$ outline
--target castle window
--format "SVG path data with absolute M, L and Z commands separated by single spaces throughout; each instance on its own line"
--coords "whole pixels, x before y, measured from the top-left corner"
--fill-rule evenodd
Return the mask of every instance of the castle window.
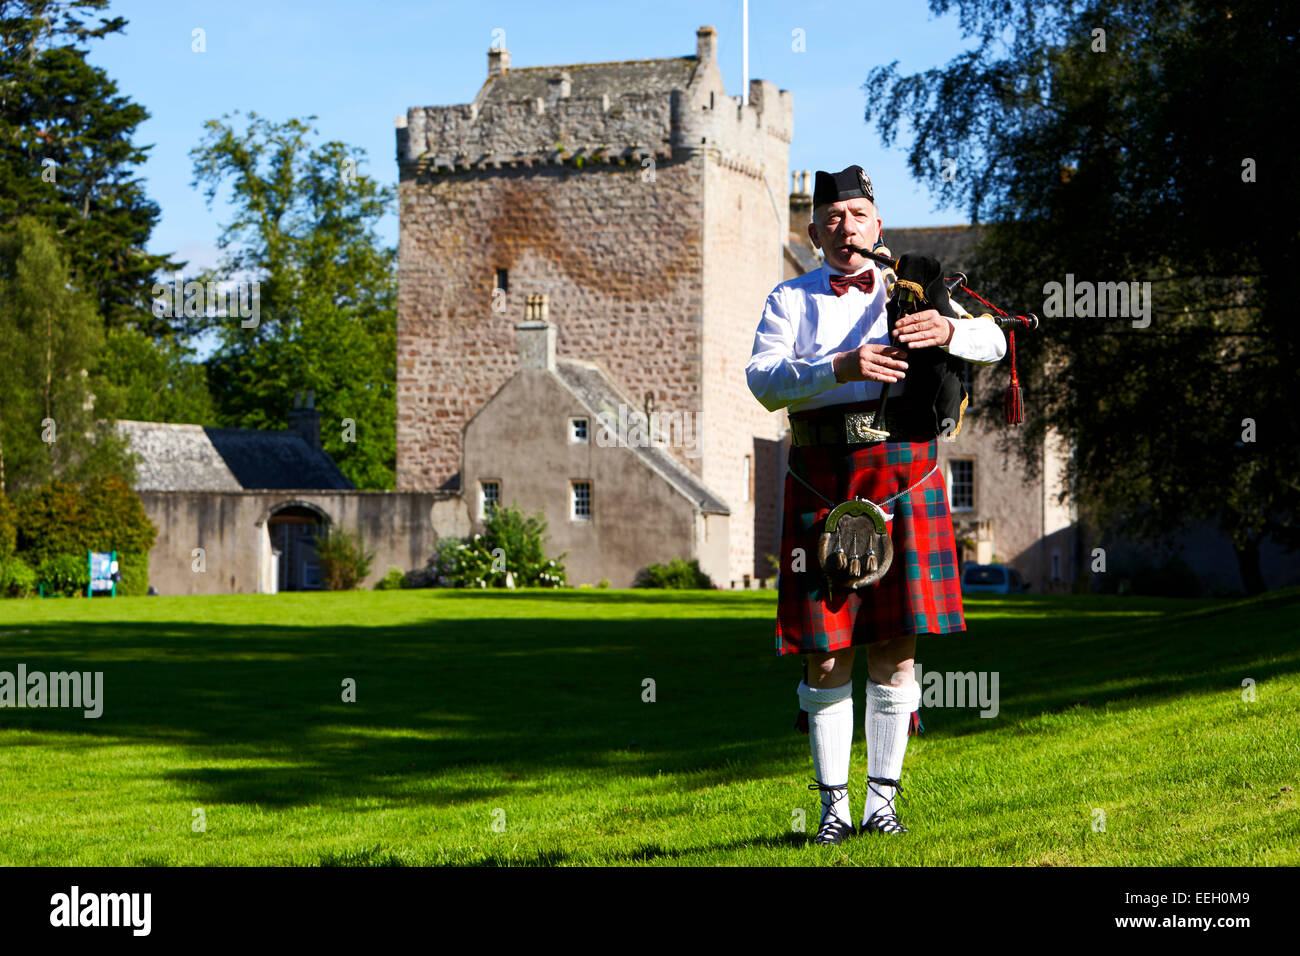
M 744 489 L 744 501 L 749 501 L 753 499 L 753 461 L 752 456 L 746 456 L 742 459 L 743 469 L 743 476 L 742 480 Z
M 496 480 L 480 482 L 479 509 L 479 518 L 486 518 L 499 506 L 500 498 L 500 482 Z
M 508 270 L 503 268 L 496 269 L 496 283 L 495 288 L 507 292 L 509 291 L 508 284 Z
M 963 363 L 961 371 L 961 382 L 972 403 L 974 399 L 973 383 L 975 376 L 975 371 L 972 365 L 968 363 Z
M 973 510 L 974 472 L 974 461 L 970 459 L 951 459 L 949 463 L 949 496 L 952 510 Z
M 571 486 L 571 520 L 582 521 L 590 520 L 592 516 L 591 505 L 591 483 L 586 481 L 572 481 Z
M 582 443 L 584 444 L 588 442 L 588 420 L 585 418 L 572 418 L 570 421 L 570 441 L 573 443 Z

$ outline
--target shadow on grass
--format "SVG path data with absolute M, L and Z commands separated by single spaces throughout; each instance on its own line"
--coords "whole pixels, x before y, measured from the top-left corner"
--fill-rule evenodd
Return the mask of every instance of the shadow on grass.
M 29 623 L 0 643 L 0 669 L 104 671 L 104 714 L 95 721 L 69 710 L 0 710 L 0 727 L 77 734 L 88 749 L 103 739 L 176 744 L 184 757 L 162 776 L 181 785 L 197 804 L 311 805 L 324 799 L 362 801 L 355 812 L 413 803 L 444 808 L 498 797 L 503 801 L 556 787 L 541 774 L 582 774 L 614 777 L 675 774 L 674 787 L 691 790 L 787 773 L 790 759 L 807 755 L 807 739 L 792 731 L 800 662 L 776 657 L 772 649 L 774 607 L 769 599 L 756 600 L 752 617 L 667 616 L 667 610 L 710 606 L 705 592 L 674 601 L 657 594 L 638 618 L 493 618 L 487 601 L 483 618 L 441 619 L 380 627 L 217 624 L 204 622 Z M 982 720 L 975 710 L 922 711 L 931 738 L 1004 729 L 1007 720 L 1079 705 L 1134 704 L 1201 691 L 1230 689 L 1246 675 L 1260 681 L 1300 670 L 1296 620 L 1300 591 L 1257 603 L 1244 602 L 1230 619 L 1203 604 L 1170 613 L 1098 618 L 1084 604 L 1058 607 L 1048 600 L 997 605 L 998 617 L 972 617 L 968 634 L 921 640 L 919 656 L 924 669 L 1001 672 L 1001 719 Z M 586 601 L 601 592 L 529 592 L 492 596 L 500 600 Z M 356 681 L 356 703 L 342 701 L 344 680 Z M 45 745 L 82 752 L 76 736 Z M 650 847 L 647 859 L 677 851 Z M 855 696 L 867 680 L 859 666 Z M 750 600 L 726 595 L 724 605 Z M 622 604 L 623 594 L 600 596 Z

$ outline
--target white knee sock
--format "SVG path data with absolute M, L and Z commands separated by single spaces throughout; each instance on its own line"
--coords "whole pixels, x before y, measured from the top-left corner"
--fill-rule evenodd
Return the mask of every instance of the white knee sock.
M 919 706 L 921 695 L 920 685 L 913 679 L 901 686 L 882 685 L 867 679 L 865 728 L 868 748 L 868 776 L 898 780 L 901 772 L 907 741 L 910 716 Z M 879 784 L 869 784 L 863 820 L 864 824 L 877 811 L 885 808 L 895 792 L 895 787 Z
M 834 688 L 814 688 L 801 681 L 797 689 L 802 709 L 808 713 L 809 735 L 815 775 L 822 785 L 848 785 L 854 723 L 853 711 L 852 682 Z M 844 823 L 850 825 L 852 813 L 846 790 L 833 802 L 833 812 Z M 821 794 L 823 809 L 830 803 L 831 794 L 824 791 Z

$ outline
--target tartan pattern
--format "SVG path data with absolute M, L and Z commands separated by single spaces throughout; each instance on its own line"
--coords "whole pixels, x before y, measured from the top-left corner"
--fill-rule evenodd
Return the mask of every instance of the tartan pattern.
M 887 639 L 900 634 L 947 633 L 965 630 L 953 531 L 943 476 L 938 470 L 909 493 L 884 507 L 887 514 L 892 512 L 891 537 L 894 548 L 893 566 L 877 584 L 851 591 L 839 587 L 827 594 L 827 583 L 817 559 L 818 540 L 832 506 L 791 475 L 786 474 L 776 637 L 777 655 L 828 652 Z M 879 503 L 914 484 L 933 468 L 938 457 L 936 440 L 917 442 L 888 442 L 856 447 L 817 445 L 790 448 L 790 466 L 835 504 L 860 496 Z M 796 548 L 803 549 L 803 572 L 794 571 Z

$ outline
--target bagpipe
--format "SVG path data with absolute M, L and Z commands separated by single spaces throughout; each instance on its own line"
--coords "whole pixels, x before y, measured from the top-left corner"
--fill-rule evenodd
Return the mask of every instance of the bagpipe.
M 1020 384 L 1016 367 L 1016 329 L 1035 331 L 1041 326 L 1036 314 L 1012 315 L 1002 310 L 969 287 L 967 276 L 960 272 L 946 277 L 937 259 L 908 253 L 895 259 L 881 237 L 872 250 L 850 247 L 858 254 L 880 265 L 886 287 L 889 330 L 891 336 L 900 317 L 933 308 L 946 315 L 952 311 L 950 297 L 955 292 L 963 292 L 997 314 L 983 313 L 973 317 L 991 320 L 1008 334 L 1010 358 L 1010 383 L 1004 397 L 1004 411 L 1007 424 L 1020 424 L 1024 418 L 1023 389 Z M 960 384 L 960 359 L 953 359 L 941 350 L 932 349 L 920 359 L 921 380 L 939 378 L 936 390 L 932 392 L 937 401 L 935 409 L 940 432 L 946 431 L 945 422 L 952 421 L 958 429 L 968 398 Z M 876 422 L 883 423 L 889 392 L 889 383 L 884 383 Z M 960 390 L 960 398 L 956 400 L 953 383 L 948 380 L 953 376 L 957 376 L 956 388 Z M 909 378 L 915 360 L 909 353 Z M 941 366 L 951 375 L 939 374 Z

